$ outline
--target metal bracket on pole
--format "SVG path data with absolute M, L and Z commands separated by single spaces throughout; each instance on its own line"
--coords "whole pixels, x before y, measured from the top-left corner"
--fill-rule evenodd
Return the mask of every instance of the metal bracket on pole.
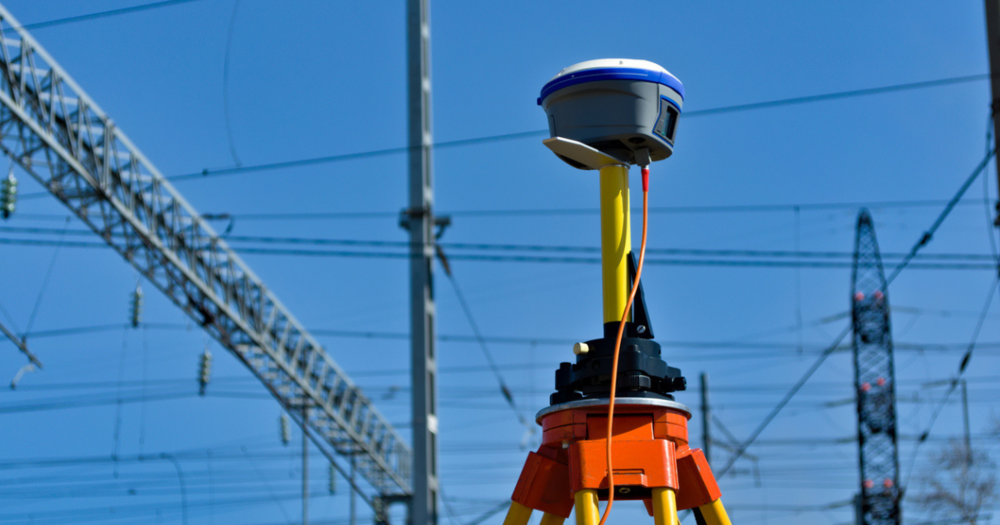
M 14 343 L 21 352 L 24 353 L 31 363 L 39 369 L 43 368 L 42 364 L 32 352 L 28 348 L 25 341 L 19 338 L 1 323 L 0 324 L 0 330 L 10 341 Z

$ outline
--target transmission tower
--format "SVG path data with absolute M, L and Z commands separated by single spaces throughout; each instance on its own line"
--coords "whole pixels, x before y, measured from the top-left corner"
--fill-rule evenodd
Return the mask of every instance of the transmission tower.
M 860 473 L 861 483 L 858 512 L 860 525 L 901 525 L 898 452 L 896 426 L 893 352 L 886 282 L 872 219 L 867 210 L 863 209 L 858 218 L 852 277 L 853 350 L 857 401 Z

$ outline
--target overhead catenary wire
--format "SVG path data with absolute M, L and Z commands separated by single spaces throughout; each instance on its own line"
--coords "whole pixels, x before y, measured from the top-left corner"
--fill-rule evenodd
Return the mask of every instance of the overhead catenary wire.
M 765 250 L 743 249 L 655 248 L 646 250 L 649 254 L 701 257 L 722 257 L 832 259 L 851 259 L 854 253 L 841 251 Z M 228 235 L 225 240 L 231 244 L 252 243 L 269 244 L 355 246 L 386 248 L 410 248 L 411 244 L 406 241 L 374 240 L 370 239 L 342 239 L 307 237 L 254 236 L 244 235 Z M 435 244 L 447 249 L 477 251 L 515 251 L 571 253 L 600 253 L 600 247 L 585 246 L 487 243 L 444 242 Z M 93 232 L 89 230 L 66 230 L 55 228 L 33 227 L 0 227 L 0 233 L 56 235 L 92 236 Z M 989 254 L 957 253 L 921 254 L 921 260 L 994 261 L 996 256 Z M 905 258 L 909 254 L 888 252 L 883 255 L 883 259 Z
M 102 18 L 110 17 L 167 7 L 182 4 L 197 2 L 201 0 L 165 0 L 162 1 L 115 9 L 81 15 L 67 17 L 56 19 L 25 24 L 20 26 L 21 29 L 38 29 Z M 9 28 L 6 30 L 11 30 L 14 28 Z
M 657 342 L 663 347 L 674 348 L 772 350 L 797 351 L 801 346 L 797 343 L 771 342 L 760 342 L 734 339 L 736 340 L 662 340 Z M 311 331 L 312 335 L 345 338 L 401 340 L 409 340 L 410 336 L 408 332 L 374 331 L 330 329 L 316 329 Z M 536 346 L 540 345 L 557 346 L 570 346 L 578 340 L 572 338 L 516 336 L 481 336 L 483 341 L 490 343 Z M 34 338 L 57 337 L 81 334 L 114 331 L 131 326 L 127 324 L 106 324 L 55 329 L 35 332 Z M 901 342 L 894 345 L 897 349 L 904 350 L 946 352 L 966 349 L 968 343 L 935 343 Z M 474 336 L 455 334 L 439 334 L 438 339 L 443 342 L 466 343 L 478 343 L 479 339 Z M 185 331 L 189 328 L 185 324 L 159 323 L 144 323 L 143 328 Z M 826 345 L 807 341 L 803 346 L 807 353 L 825 349 Z M 1000 341 L 977 344 L 978 348 L 1000 349 Z M 837 347 L 841 351 L 850 347 Z M 711 358 L 711 354 L 702 357 Z
M 357 160 L 374 158 L 408 152 L 410 147 L 399 147 L 361 152 L 333 155 L 267 163 L 248 166 L 210 169 L 206 168 L 200 172 L 164 177 L 173 182 L 202 178 L 210 176 L 230 175 L 318 165 L 349 160 Z M 438 149 L 517 139 L 535 136 L 541 136 L 544 132 L 536 131 L 512 133 L 467 139 L 463 139 L 434 143 L 433 148 Z
M 132 385 L 128 391 L 120 394 L 111 390 L 111 385 L 100 386 L 80 385 L 57 385 L 55 389 L 42 384 L 28 391 L 37 392 L 60 392 L 56 396 L 0 404 L 0 412 L 25 412 L 62 409 L 106 404 L 121 398 L 126 402 L 141 402 L 145 395 L 140 386 Z M 811 397 L 799 403 L 800 407 L 823 409 L 835 409 L 853 404 L 850 393 L 825 385 L 807 389 Z M 478 386 L 451 387 L 441 390 L 441 398 L 456 401 L 491 398 L 496 390 L 490 386 Z M 746 399 L 716 404 L 721 408 L 752 408 L 773 407 L 767 400 L 777 393 L 779 386 L 768 390 L 745 395 Z M 243 398 L 249 400 L 267 400 L 268 396 L 253 389 L 250 383 L 230 384 L 230 390 L 219 390 L 217 398 Z M 163 384 L 151 392 L 158 396 L 186 395 L 191 393 L 188 381 L 175 380 L 169 384 Z M 923 394 L 928 394 L 928 388 L 921 387 L 903 391 L 898 397 L 900 403 L 922 404 L 928 401 Z M 541 394 L 529 387 L 510 391 L 513 396 L 523 398 L 533 398 Z M 390 386 L 368 388 L 369 392 L 411 392 L 409 387 Z M 1000 382 L 996 377 L 988 378 L 973 378 L 968 381 L 984 386 L 996 387 Z M 981 390 L 982 398 L 973 399 L 972 403 L 988 403 L 999 389 Z M 394 374 L 394 369 L 379 372 L 378 376 L 388 376 Z M 749 385 L 738 385 L 745 392 L 757 387 Z M 825 401 L 832 395 L 846 396 L 833 401 Z M 448 373 L 467 372 L 471 370 L 449 370 Z M 738 445 L 738 440 L 733 436 L 729 440 Z M 735 392 L 736 388 L 728 388 L 724 392 Z M 481 368 L 472 372 L 485 371 Z M 371 378 L 377 375 L 367 374 Z M 404 422 L 400 426 L 410 425 Z
M 112 514 L 107 506 L 79 508 L 65 508 L 28 512 L 11 512 L 0 515 L 1 521 L 30 521 L 34 523 L 40 523 L 44 520 L 56 523 L 75 523 L 98 522 L 107 523 L 111 521 L 124 519 L 134 521 L 137 517 L 146 516 L 158 510 L 182 511 L 182 503 L 158 502 L 154 503 L 123 505 L 116 506 Z M 198 508 L 204 513 L 211 504 L 219 508 L 232 507 L 248 508 L 268 504 L 269 500 L 255 495 L 211 501 L 207 498 L 191 501 L 188 506 L 193 511 Z M 294 500 L 302 497 L 300 492 L 274 495 L 277 499 Z M 322 497 L 324 492 L 317 492 L 311 496 Z
M 649 214 L 710 214 L 787 212 L 797 209 L 804 211 L 813 211 L 861 208 L 880 209 L 937 207 L 946 204 L 946 200 L 923 199 L 917 200 L 817 203 L 766 204 L 754 205 L 707 205 L 650 207 Z M 291 220 L 339 220 L 398 219 L 399 213 L 395 211 L 367 211 L 363 212 L 306 212 L 276 213 L 203 213 L 202 217 L 208 220 L 228 220 L 237 219 L 242 221 Z M 444 211 L 439 213 L 456 217 L 502 217 L 595 215 L 600 212 L 597 208 L 553 208 L 549 209 L 520 209 L 464 210 Z M 20 213 L 18 218 L 38 220 L 62 220 L 67 216 L 51 214 L 30 214 Z M 19 196 L 20 200 L 46 197 L 52 194 L 48 192 L 38 192 Z M 978 205 L 974 202 L 962 201 L 956 205 Z
M 661 346 L 670 347 L 772 349 L 798 349 L 798 343 L 773 342 L 758 342 L 754 341 L 759 335 L 795 331 L 795 325 L 789 327 L 735 339 L 713 340 L 672 340 L 658 341 Z M 408 340 L 410 336 L 408 332 L 381 331 L 375 330 L 353 330 L 329 328 L 318 328 L 310 331 L 313 335 L 347 338 Z M 112 323 L 40 330 L 34 332 L 33 338 L 46 338 L 113 331 L 132 326 L 127 323 Z M 577 341 L 569 337 L 543 336 L 545 337 L 492 335 L 482 337 L 486 342 L 504 344 L 531 345 L 571 345 Z M 908 349 L 946 351 L 965 348 L 966 343 L 933 343 L 905 342 L 895 344 L 899 348 Z M 189 326 L 182 323 L 170 323 L 144 322 L 139 327 L 150 329 L 182 331 L 189 331 Z M 479 342 L 474 336 L 447 333 L 438 335 L 439 340 L 446 342 Z M 805 349 L 824 349 L 827 345 L 816 342 L 805 342 Z M 822 319 L 806 326 L 820 326 L 844 317 L 839 315 L 832 319 Z M 953 311 L 943 311 L 942 316 L 947 317 L 958 316 Z M 986 343 L 987 348 L 997 343 Z
M 783 268 L 835 269 L 850 268 L 850 261 L 811 260 L 754 260 L 687 258 L 655 258 L 646 260 L 647 265 L 668 266 L 681 266 Z M 235 249 L 238 253 L 281 256 L 323 257 L 385 259 L 409 259 L 415 255 L 406 252 L 277 248 L 267 248 L 255 246 L 246 246 Z M 451 254 L 448 259 L 455 260 L 490 262 L 544 263 L 567 264 L 600 264 L 600 257 L 523 255 L 473 254 Z M 908 263 L 911 268 L 920 270 L 965 271 L 994 271 L 995 265 L 988 262 L 961 261 L 959 262 L 928 262 Z M 108 249 L 112 247 L 105 243 L 82 241 L 65 241 L 61 243 L 50 239 L 26 239 L 3 237 L 0 241 L 0 245 L 51 246 L 60 246 L 64 248 L 81 248 Z M 955 254 L 959 257 L 966 255 L 978 257 L 974 254 Z

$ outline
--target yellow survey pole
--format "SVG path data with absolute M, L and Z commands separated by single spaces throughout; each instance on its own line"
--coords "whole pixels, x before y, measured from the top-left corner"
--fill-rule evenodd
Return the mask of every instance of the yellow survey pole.
M 604 323 L 619 322 L 625 308 L 629 291 L 628 282 L 627 257 L 631 250 L 629 183 L 627 166 L 619 165 L 609 165 L 600 168 L 600 193 L 601 241 L 603 297 L 603 315 Z

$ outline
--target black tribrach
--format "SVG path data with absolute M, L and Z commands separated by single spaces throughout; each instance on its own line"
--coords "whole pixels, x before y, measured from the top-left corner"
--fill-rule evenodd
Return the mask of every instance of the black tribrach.
M 646 397 L 673 400 L 672 392 L 686 390 L 686 381 L 678 368 L 669 366 L 661 357 L 661 346 L 652 340 L 653 334 L 647 313 L 641 282 L 633 305 L 633 321 L 626 324 L 619 352 L 618 379 L 616 395 L 622 397 Z M 586 342 L 587 351 L 577 356 L 576 363 L 562 362 L 555 374 L 555 385 L 557 392 L 550 395 L 550 405 L 588 398 L 605 398 L 610 396 L 614 348 L 619 322 L 604 323 L 604 337 Z M 629 282 L 635 278 L 635 257 L 631 252 L 628 258 Z

